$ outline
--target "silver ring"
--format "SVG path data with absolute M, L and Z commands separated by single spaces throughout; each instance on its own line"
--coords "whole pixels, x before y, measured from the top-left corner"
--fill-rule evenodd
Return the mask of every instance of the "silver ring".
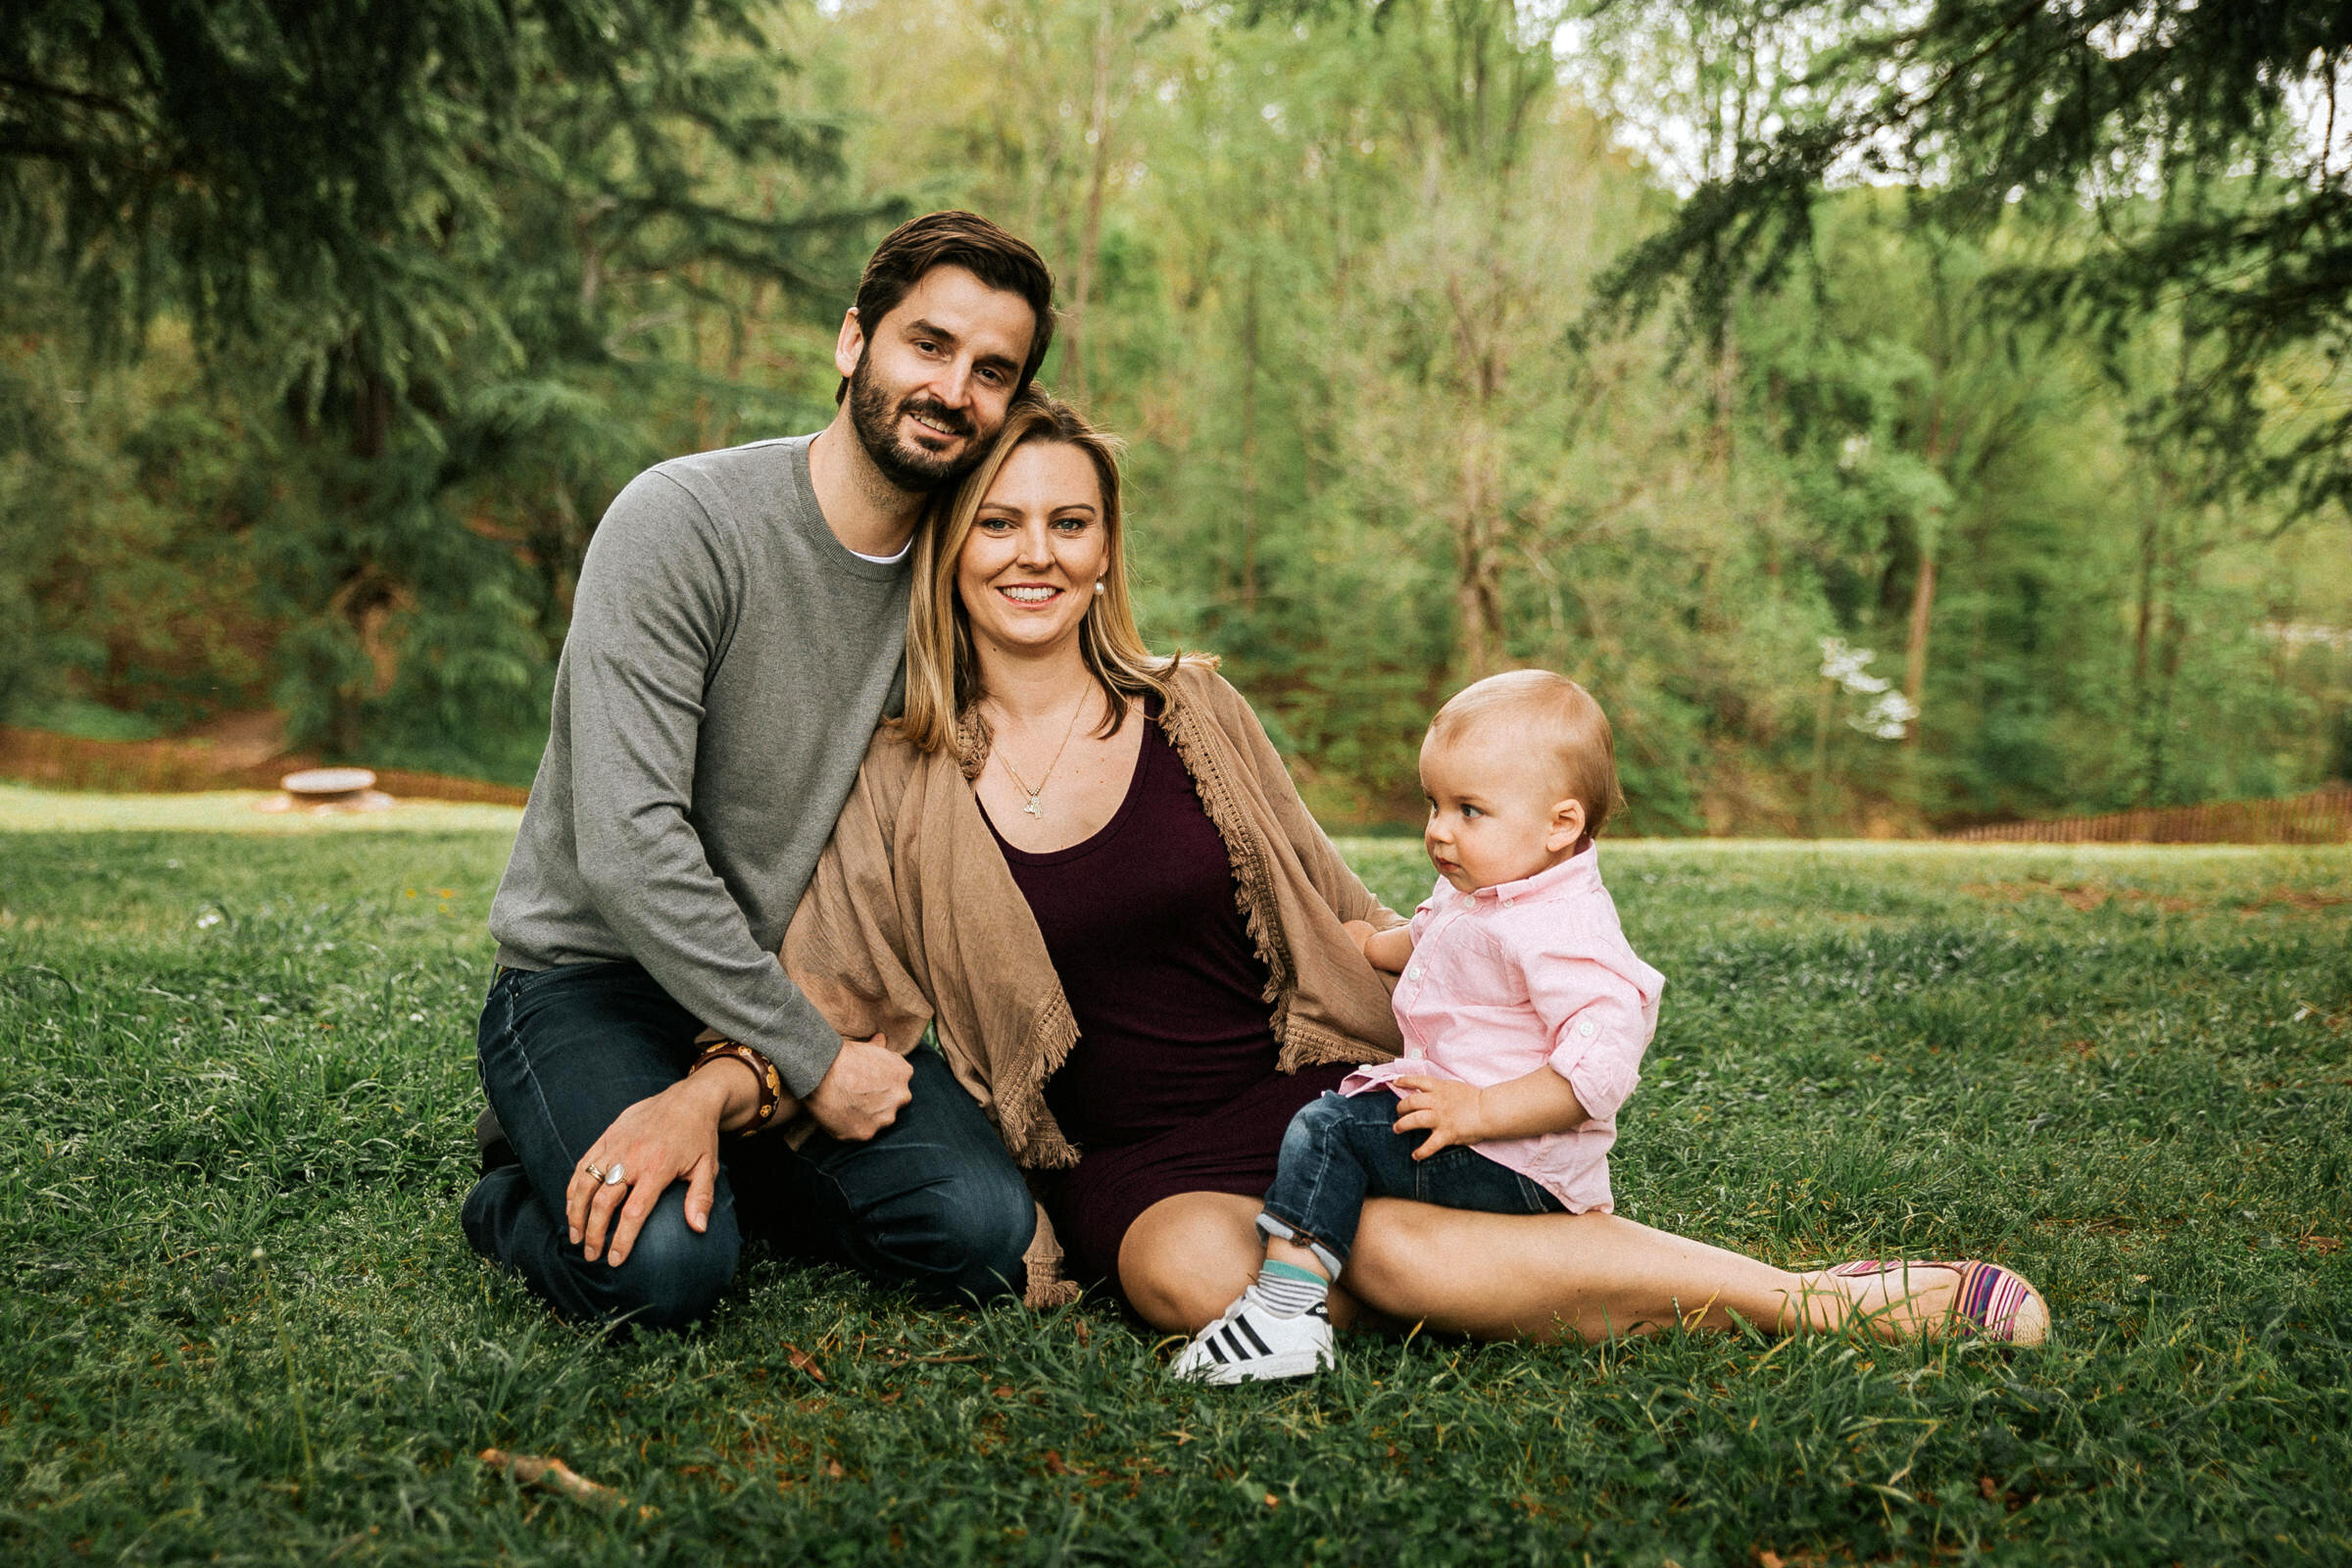
M 621 1185 L 625 1179 L 622 1166 L 616 1162 L 608 1170 L 603 1173 L 601 1178 L 604 1185 L 609 1187 Z
M 601 1182 L 605 1179 L 606 1173 L 604 1167 L 589 1162 L 582 1167 L 587 1174 Z

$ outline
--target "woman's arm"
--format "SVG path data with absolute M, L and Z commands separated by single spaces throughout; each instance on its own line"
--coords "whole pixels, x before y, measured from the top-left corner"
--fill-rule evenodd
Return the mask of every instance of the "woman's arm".
M 779 958 L 795 983 L 845 1040 L 845 1051 L 869 1049 L 877 1061 L 885 1054 L 899 1058 L 914 1048 L 932 1014 L 932 1006 L 909 971 L 907 936 L 902 919 L 891 853 L 894 809 L 904 791 L 882 788 L 876 751 L 871 750 L 791 920 Z

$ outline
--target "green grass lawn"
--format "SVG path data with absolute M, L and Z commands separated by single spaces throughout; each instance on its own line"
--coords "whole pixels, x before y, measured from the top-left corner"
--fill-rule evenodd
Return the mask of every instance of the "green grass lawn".
M 0 832 L 0 1556 L 12 1562 L 1178 1562 L 1798 1564 L 1985 1557 L 2014 1562 L 2340 1562 L 2352 1557 L 2352 853 L 1625 844 L 1605 858 L 1630 934 L 1669 978 L 1663 1022 L 1614 1159 L 1623 1211 L 1782 1261 L 1878 1254 L 2002 1256 L 2044 1287 L 2057 1319 L 2042 1351 L 1675 1335 L 1592 1348 L 1472 1347 L 1432 1337 L 1346 1342 L 1344 1372 L 1311 1384 L 1199 1392 L 1158 1375 L 1165 1348 L 1114 1309 L 946 1311 L 760 1256 L 701 1333 L 616 1344 L 559 1324 L 465 1247 L 454 1216 L 471 1178 L 472 1018 L 490 967 L 482 917 L 507 846 L 498 830 Z M 560 1457 L 627 1499 L 603 1508 L 517 1487 L 475 1459 L 488 1446 Z M 1427 883 L 1412 844 L 1351 844 L 1366 876 L 1401 906 Z

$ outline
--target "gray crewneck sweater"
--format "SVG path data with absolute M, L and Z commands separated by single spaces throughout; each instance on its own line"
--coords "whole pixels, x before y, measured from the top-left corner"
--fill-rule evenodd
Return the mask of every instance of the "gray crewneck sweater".
M 785 930 L 851 788 L 878 718 L 899 702 L 909 568 L 858 558 L 835 538 L 815 502 L 807 459 L 812 436 L 754 444 L 666 462 L 638 476 L 612 504 L 588 548 L 557 674 L 551 736 L 490 918 L 501 963 L 525 969 L 618 958 L 635 959 L 689 1012 L 773 1059 L 792 1094 L 805 1099 L 824 1079 L 841 1041 L 787 978 L 776 957 Z

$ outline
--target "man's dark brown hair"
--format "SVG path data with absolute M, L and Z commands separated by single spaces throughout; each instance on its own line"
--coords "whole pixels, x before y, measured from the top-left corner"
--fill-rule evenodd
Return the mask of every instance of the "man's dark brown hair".
M 939 266 L 955 266 L 970 271 L 988 286 L 1019 295 L 1032 309 L 1036 322 L 1032 340 L 1014 394 L 1027 388 L 1050 347 L 1054 329 L 1053 277 L 1036 249 L 984 218 L 966 211 L 949 210 L 910 219 L 889 234 L 866 263 L 855 300 L 861 330 L 870 336 L 923 275 Z M 849 382 L 845 377 L 837 390 L 837 404 L 848 394 Z

